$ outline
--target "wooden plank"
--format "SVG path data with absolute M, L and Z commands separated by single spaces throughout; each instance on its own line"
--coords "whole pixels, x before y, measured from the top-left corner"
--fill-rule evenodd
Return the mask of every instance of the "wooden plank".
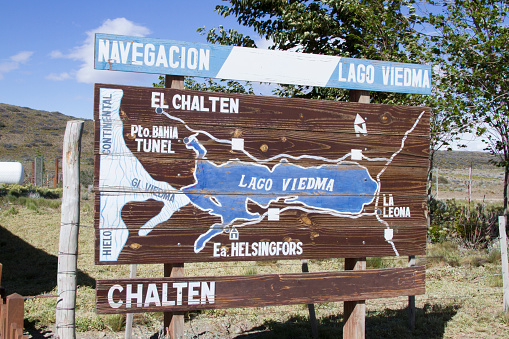
M 106 186 L 96 194 L 101 198 L 117 198 L 127 194 L 132 195 L 133 202 L 151 199 L 163 202 L 173 202 L 191 195 L 198 199 L 200 195 L 206 197 L 215 197 L 219 200 L 225 200 L 240 195 L 249 197 L 249 201 L 239 201 L 231 204 L 231 208 L 242 208 L 247 204 L 256 204 L 260 206 L 268 206 L 260 201 L 270 196 L 273 203 L 295 200 L 295 204 L 303 203 L 302 199 L 295 199 L 296 196 L 306 198 L 310 204 L 313 200 L 317 200 L 325 206 L 335 202 L 340 203 L 347 201 L 351 204 L 355 204 L 354 200 L 365 202 L 364 207 L 355 205 L 350 205 L 357 213 L 382 207 L 384 202 L 389 205 L 389 199 L 396 206 L 414 206 L 416 213 L 421 210 L 420 206 L 424 200 L 426 189 L 425 182 L 418 180 L 405 179 L 405 172 L 395 171 L 390 171 L 384 174 L 378 185 L 375 178 L 371 179 L 367 174 L 365 183 L 362 178 L 352 179 L 355 174 L 329 173 L 328 177 L 321 177 L 313 176 L 311 171 L 309 177 L 285 177 L 278 175 L 267 176 L 252 174 L 247 174 L 242 177 L 242 172 L 232 174 L 225 170 L 223 174 L 218 173 L 211 185 L 210 189 L 206 190 L 195 180 L 193 184 L 183 187 L 179 190 L 162 180 L 157 181 L 140 176 L 133 175 L 130 180 L 116 185 Z M 365 192 L 360 191 L 366 182 Z M 398 181 L 398 172 L 403 176 Z M 188 178 L 173 183 L 181 183 Z M 337 208 L 338 214 L 343 210 Z M 343 180 L 349 181 L 345 185 Z
M 117 89 L 122 90 L 121 112 L 120 117 L 129 127 L 131 133 L 130 124 L 135 123 L 144 127 L 167 125 L 176 126 L 179 133 L 185 133 L 186 128 L 181 128 L 186 125 L 192 128 L 203 126 L 241 129 L 236 133 L 257 129 L 267 129 L 285 131 L 321 132 L 353 134 L 365 137 L 372 135 L 403 135 L 414 126 L 422 112 L 426 112 L 412 131 L 412 135 L 429 137 L 429 108 L 361 103 L 274 97 L 196 91 L 161 88 L 139 87 L 104 84 L 95 84 L 95 98 L 99 97 L 101 88 Z M 366 131 L 359 132 L 363 127 L 355 129 L 357 115 L 366 123 Z M 94 120 L 100 120 L 100 109 L 97 104 L 94 109 Z M 163 104 L 162 113 L 155 113 L 155 109 Z M 118 123 L 119 118 L 110 117 L 112 123 Z M 181 97 L 185 97 L 183 105 Z M 222 110 L 220 104 L 224 103 Z
M 96 312 L 100 314 L 137 312 L 180 311 L 245 307 L 259 307 L 289 304 L 304 304 L 361 299 L 368 299 L 425 294 L 425 267 L 407 267 L 403 268 L 368 270 L 361 272 L 322 272 L 241 276 L 164 278 L 152 278 L 96 280 Z
M 307 166 L 317 166 L 325 164 L 323 160 L 305 157 L 310 154 L 319 154 L 319 158 L 336 159 L 335 163 L 351 161 L 351 150 L 359 148 L 359 140 L 355 135 L 343 134 L 300 132 L 292 132 L 281 134 L 276 131 L 257 129 L 253 129 L 243 132 L 244 151 L 271 167 L 281 162 L 281 154 L 286 154 L 293 157 L 292 163 Z M 119 153 L 118 156 L 127 157 L 137 157 L 150 172 L 151 163 L 167 164 L 177 160 L 177 166 L 173 170 L 185 171 L 194 169 L 195 152 L 187 149 L 185 144 L 179 141 L 171 143 L 171 153 L 166 153 L 168 149 L 165 145 L 165 153 L 147 152 L 142 151 L 150 148 L 152 144 L 151 140 L 144 143 L 143 139 L 126 137 L 124 140 L 130 152 Z M 362 143 L 362 153 L 363 159 L 356 161 L 365 166 L 384 167 L 394 153 L 400 150 L 401 136 L 393 136 L 373 135 L 364 139 Z M 396 167 L 427 168 L 429 164 L 428 156 L 429 142 L 427 138 L 411 136 L 405 140 L 405 146 L 399 154 L 392 160 L 390 165 Z M 242 161 L 254 161 L 242 152 L 231 150 L 231 145 L 214 143 L 210 138 L 198 136 L 198 140 L 207 147 L 207 160 L 216 163 L 220 163 L 235 159 Z M 214 127 L 210 132 L 216 137 L 223 140 L 230 138 L 235 132 L 235 128 L 224 128 Z M 98 147 L 96 143 L 95 152 L 98 156 Z M 179 133 L 183 140 L 186 134 Z M 129 136 L 130 132 L 124 133 Z M 218 130 L 217 134 L 214 129 Z
M 374 171 L 377 175 L 368 174 L 371 170 L 360 167 L 349 167 L 357 170 L 359 174 L 363 170 L 366 176 L 357 178 L 357 182 L 361 185 L 364 178 L 375 184 L 374 188 L 368 187 L 365 193 L 356 191 L 354 185 L 345 184 L 342 180 L 348 180 L 348 173 L 334 173 L 335 171 L 348 170 L 348 165 L 337 165 L 332 170 L 321 169 L 329 175 L 320 177 L 312 174 L 322 171 L 319 168 L 317 172 L 310 171 L 308 177 L 290 176 L 284 176 L 284 173 L 262 175 L 246 174 L 242 177 L 242 167 L 234 165 L 239 173 L 222 173 L 218 173 L 215 183 L 206 191 L 199 185 L 195 185 L 197 181 L 191 171 L 185 172 L 177 172 L 180 176 L 168 177 L 170 184 L 159 176 L 163 180 L 149 179 L 134 175 L 120 183 L 104 184 L 98 192 L 104 195 L 111 195 L 116 192 L 127 193 L 147 193 L 156 194 L 151 198 L 172 198 L 158 195 L 163 194 L 177 195 L 190 194 L 226 195 L 274 196 L 278 195 L 282 198 L 294 195 L 305 196 L 313 196 L 320 195 L 327 199 L 327 197 L 354 196 L 379 196 L 382 201 L 384 193 L 388 199 L 390 193 L 396 201 L 407 200 L 411 197 L 422 198 L 426 191 L 426 182 L 419 178 L 409 178 L 407 173 L 412 172 L 416 175 L 425 173 L 427 169 L 421 168 L 400 170 L 396 167 L 384 171 L 377 183 L 378 175 L 383 168 L 376 168 Z M 380 187 L 376 192 L 376 185 Z M 162 175 L 167 174 L 168 169 Z
M 268 206 L 262 206 L 250 201 L 246 202 L 246 206 L 250 213 L 259 215 L 260 220 L 255 224 L 246 224 L 241 221 L 235 222 L 231 225 L 239 230 L 256 229 L 264 230 L 268 229 L 274 231 L 280 228 L 283 232 L 289 228 L 303 227 L 310 228 L 322 227 L 339 230 L 344 227 L 370 227 L 374 229 L 387 223 L 390 227 L 401 226 L 425 226 L 426 210 L 426 205 L 423 201 L 424 197 L 412 197 L 394 198 L 394 206 L 389 206 L 389 199 L 379 199 L 378 205 L 372 204 L 365 206 L 361 213 L 334 213 L 326 214 L 322 212 L 295 208 L 287 209 L 284 201 L 272 202 Z M 150 229 L 144 227 L 149 220 L 159 215 L 164 208 L 164 203 L 147 197 L 144 201 L 135 201 L 126 203 L 120 211 L 120 215 L 127 228 L 137 230 L 142 228 L 147 230 L 147 234 L 152 229 L 179 229 L 194 230 L 198 232 L 202 232 L 209 229 L 211 225 L 222 222 L 219 214 L 212 214 L 208 211 L 201 210 L 190 203 L 174 213 L 172 218 L 162 221 Z M 268 213 L 268 208 L 279 208 L 279 220 L 269 220 Z M 118 225 L 105 223 L 102 229 L 114 229 Z M 338 196 L 326 198 L 344 202 L 343 198 L 351 198 Z M 229 206 L 229 208 L 242 210 L 244 205 L 239 206 Z M 224 196 L 217 196 L 217 201 L 222 201 Z M 296 202 L 294 207 L 305 206 Z M 97 212 L 96 219 L 101 216 Z
M 424 65 L 323 55 L 212 44 L 195 43 L 135 36 L 125 36 L 110 34 L 96 33 L 94 65 L 96 69 L 165 74 L 251 81 L 353 89 L 358 90 L 427 94 L 431 94 L 431 66 Z
M 382 226 L 377 228 L 352 226 L 341 228 L 335 228 L 307 227 L 303 226 L 284 230 L 267 228 L 263 229 L 262 235 L 259 229 L 248 229 L 242 230 L 242 235 L 238 241 L 229 240 L 229 234 L 225 233 L 217 236 L 198 253 L 194 252 L 194 244 L 200 233 L 193 230 L 186 230 L 183 225 L 177 229 L 155 229 L 146 236 L 140 236 L 136 230 L 130 231 L 129 238 L 116 261 L 98 261 L 98 243 L 100 230 L 96 230 L 96 264 L 157 263 L 162 261 L 167 263 L 190 262 L 207 262 L 273 260 L 340 258 L 365 255 L 370 257 L 385 256 L 396 256 L 395 248 L 400 256 L 407 255 L 424 255 L 426 247 L 426 226 L 411 226 L 391 227 L 393 234 L 392 239 L 394 246 L 385 239 L 386 228 Z

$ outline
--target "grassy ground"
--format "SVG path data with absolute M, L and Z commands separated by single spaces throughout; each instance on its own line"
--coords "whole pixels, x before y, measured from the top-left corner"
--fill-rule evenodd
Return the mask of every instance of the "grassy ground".
M 367 338 L 496 338 L 509 337 L 509 318 L 502 313 L 502 281 L 499 255 L 496 249 L 489 251 L 473 251 L 461 250 L 449 243 L 428 245 L 428 256 L 419 258 L 417 264 L 427 266 L 426 294 L 416 297 L 417 314 L 415 331 L 410 331 L 407 326 L 407 297 L 367 301 L 366 334 Z M 2 283 L 8 294 L 16 292 L 26 296 L 47 295 L 26 300 L 25 327 L 30 330 L 33 338 L 50 337 L 55 318 L 56 271 L 60 217 L 58 202 L 51 203 L 43 199 L 8 200 L 4 198 L 0 203 L 0 261 L 3 265 Z M 190 313 L 186 315 L 185 333 L 188 338 L 303 338 L 310 337 L 307 306 L 303 305 L 220 310 Z M 93 214 L 92 201 L 82 201 L 78 267 L 77 324 L 78 338 L 122 337 L 124 317 L 119 315 L 97 316 L 94 310 L 94 278 L 129 277 L 129 267 L 125 265 L 114 266 L 94 265 L 93 254 Z M 225 275 L 300 272 L 301 267 L 298 261 L 280 261 L 276 262 L 246 262 L 219 264 L 198 263 L 186 265 L 186 275 Z M 321 339 L 342 337 L 342 303 L 316 304 Z M 156 313 L 135 314 L 134 335 L 141 338 L 156 337 L 162 325 L 162 314 Z M 310 261 L 310 271 L 343 270 L 343 259 Z M 370 258 L 367 265 L 372 268 L 406 266 L 406 258 Z M 163 265 L 138 265 L 138 276 L 159 277 L 163 275 Z

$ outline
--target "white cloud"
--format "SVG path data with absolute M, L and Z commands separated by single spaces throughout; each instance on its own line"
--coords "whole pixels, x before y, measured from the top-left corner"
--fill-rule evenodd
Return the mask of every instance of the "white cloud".
M 72 76 L 71 74 L 67 72 L 64 72 L 59 74 L 53 73 L 52 73 L 46 76 L 46 79 L 56 81 L 60 81 L 67 80 L 72 78 Z
M 63 53 L 61 51 L 55 50 L 50 53 L 50 57 L 53 58 L 61 58 L 65 57 Z
M 3 79 L 5 73 L 6 73 L 10 72 L 19 68 L 21 64 L 23 64 L 29 61 L 29 60 L 33 54 L 33 52 L 29 51 L 22 51 L 10 57 L 8 60 L 4 61 L 0 61 L 0 80 Z
M 94 69 L 94 47 L 95 33 L 103 33 L 136 36 L 145 36 L 150 34 L 150 30 L 146 27 L 136 24 L 125 18 L 107 19 L 101 26 L 86 32 L 87 37 L 81 45 L 73 48 L 70 52 L 66 54 L 59 51 L 52 51 L 50 56 L 54 58 L 66 58 L 78 61 L 81 63 L 80 67 L 77 71 L 73 73 L 78 82 L 89 83 L 101 82 L 110 83 L 120 83 L 133 82 L 139 79 L 147 78 L 144 74 L 120 72 L 113 71 L 97 70 Z M 54 78 L 51 80 L 63 80 L 54 75 L 49 75 L 47 79 Z
M 260 37 L 259 39 L 255 40 L 255 45 L 256 43 L 257 48 L 264 49 L 270 49 L 268 48 L 274 45 L 274 43 L 272 39 L 267 39 Z
M 34 52 L 28 51 L 23 51 L 11 57 L 11 61 L 12 60 L 17 63 L 25 63 L 29 60 L 33 53 Z
M 484 151 L 487 145 L 483 142 L 481 138 L 472 133 L 465 133 L 460 135 L 460 141 L 452 145 L 452 149 L 455 150 L 473 151 L 477 151 L 479 152 Z M 456 145 L 461 144 L 466 145 L 466 148 L 461 148 Z

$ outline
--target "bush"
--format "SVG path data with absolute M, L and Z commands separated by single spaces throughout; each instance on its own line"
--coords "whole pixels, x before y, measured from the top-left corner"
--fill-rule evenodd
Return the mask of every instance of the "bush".
M 428 237 L 431 242 L 442 242 L 448 239 L 457 241 L 461 245 L 468 248 L 485 248 L 490 242 L 494 238 L 498 236 L 498 216 L 503 214 L 503 207 L 499 206 L 488 206 L 484 203 L 480 203 L 469 205 L 461 205 L 453 199 L 444 201 L 432 200 L 430 206 L 430 226 L 428 230 Z
M 51 199 L 59 199 L 62 195 L 62 189 L 60 188 L 53 189 L 41 187 L 38 187 L 32 184 L 28 185 L 20 185 L 14 184 L 10 185 L 4 184 L 0 184 L 0 197 L 4 196 L 25 197 L 31 197 L 38 196 L 42 198 Z

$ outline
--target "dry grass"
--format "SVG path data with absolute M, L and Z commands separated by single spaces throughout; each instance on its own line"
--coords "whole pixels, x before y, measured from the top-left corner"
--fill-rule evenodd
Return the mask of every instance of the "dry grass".
M 486 338 L 509 337 L 509 318 L 502 313 L 502 296 L 500 263 L 495 252 L 464 251 L 449 243 L 438 245 L 430 245 L 428 257 L 418 258 L 418 263 L 427 265 L 427 293 L 416 297 L 417 314 L 415 331 L 410 331 L 407 326 L 407 297 L 367 301 L 366 334 L 367 338 Z M 56 271 L 60 216 L 59 208 L 41 207 L 36 210 L 3 201 L 0 205 L 0 260 L 4 265 L 2 283 L 9 293 L 17 292 L 26 296 L 56 294 Z M 188 313 L 185 328 L 187 338 L 302 338 L 311 337 L 306 305 L 287 306 L 204 311 Z M 93 210 L 91 201 L 82 201 L 81 222 L 79 245 L 79 267 L 77 303 L 77 328 L 80 332 L 78 338 L 91 338 L 102 336 L 111 338 L 122 337 L 124 316 L 97 316 L 94 310 L 94 278 L 129 277 L 128 265 L 109 266 L 93 264 Z M 298 261 L 269 261 L 263 262 L 200 263 L 186 264 L 186 275 L 228 275 L 299 272 L 301 268 Z M 51 329 L 54 322 L 56 297 L 30 299 L 26 303 L 25 325 L 35 336 Z M 342 328 L 342 302 L 315 304 L 321 338 L 341 338 Z M 135 315 L 134 335 L 141 338 L 149 337 L 158 333 L 162 325 L 162 313 L 146 313 Z M 310 271 L 343 270 L 343 259 L 326 260 L 311 260 L 309 264 Z M 406 266 L 406 258 L 368 258 L 368 266 L 372 268 Z M 145 277 L 157 277 L 163 274 L 163 265 L 138 265 L 138 275 Z M 18 212 L 12 213 L 13 207 Z

